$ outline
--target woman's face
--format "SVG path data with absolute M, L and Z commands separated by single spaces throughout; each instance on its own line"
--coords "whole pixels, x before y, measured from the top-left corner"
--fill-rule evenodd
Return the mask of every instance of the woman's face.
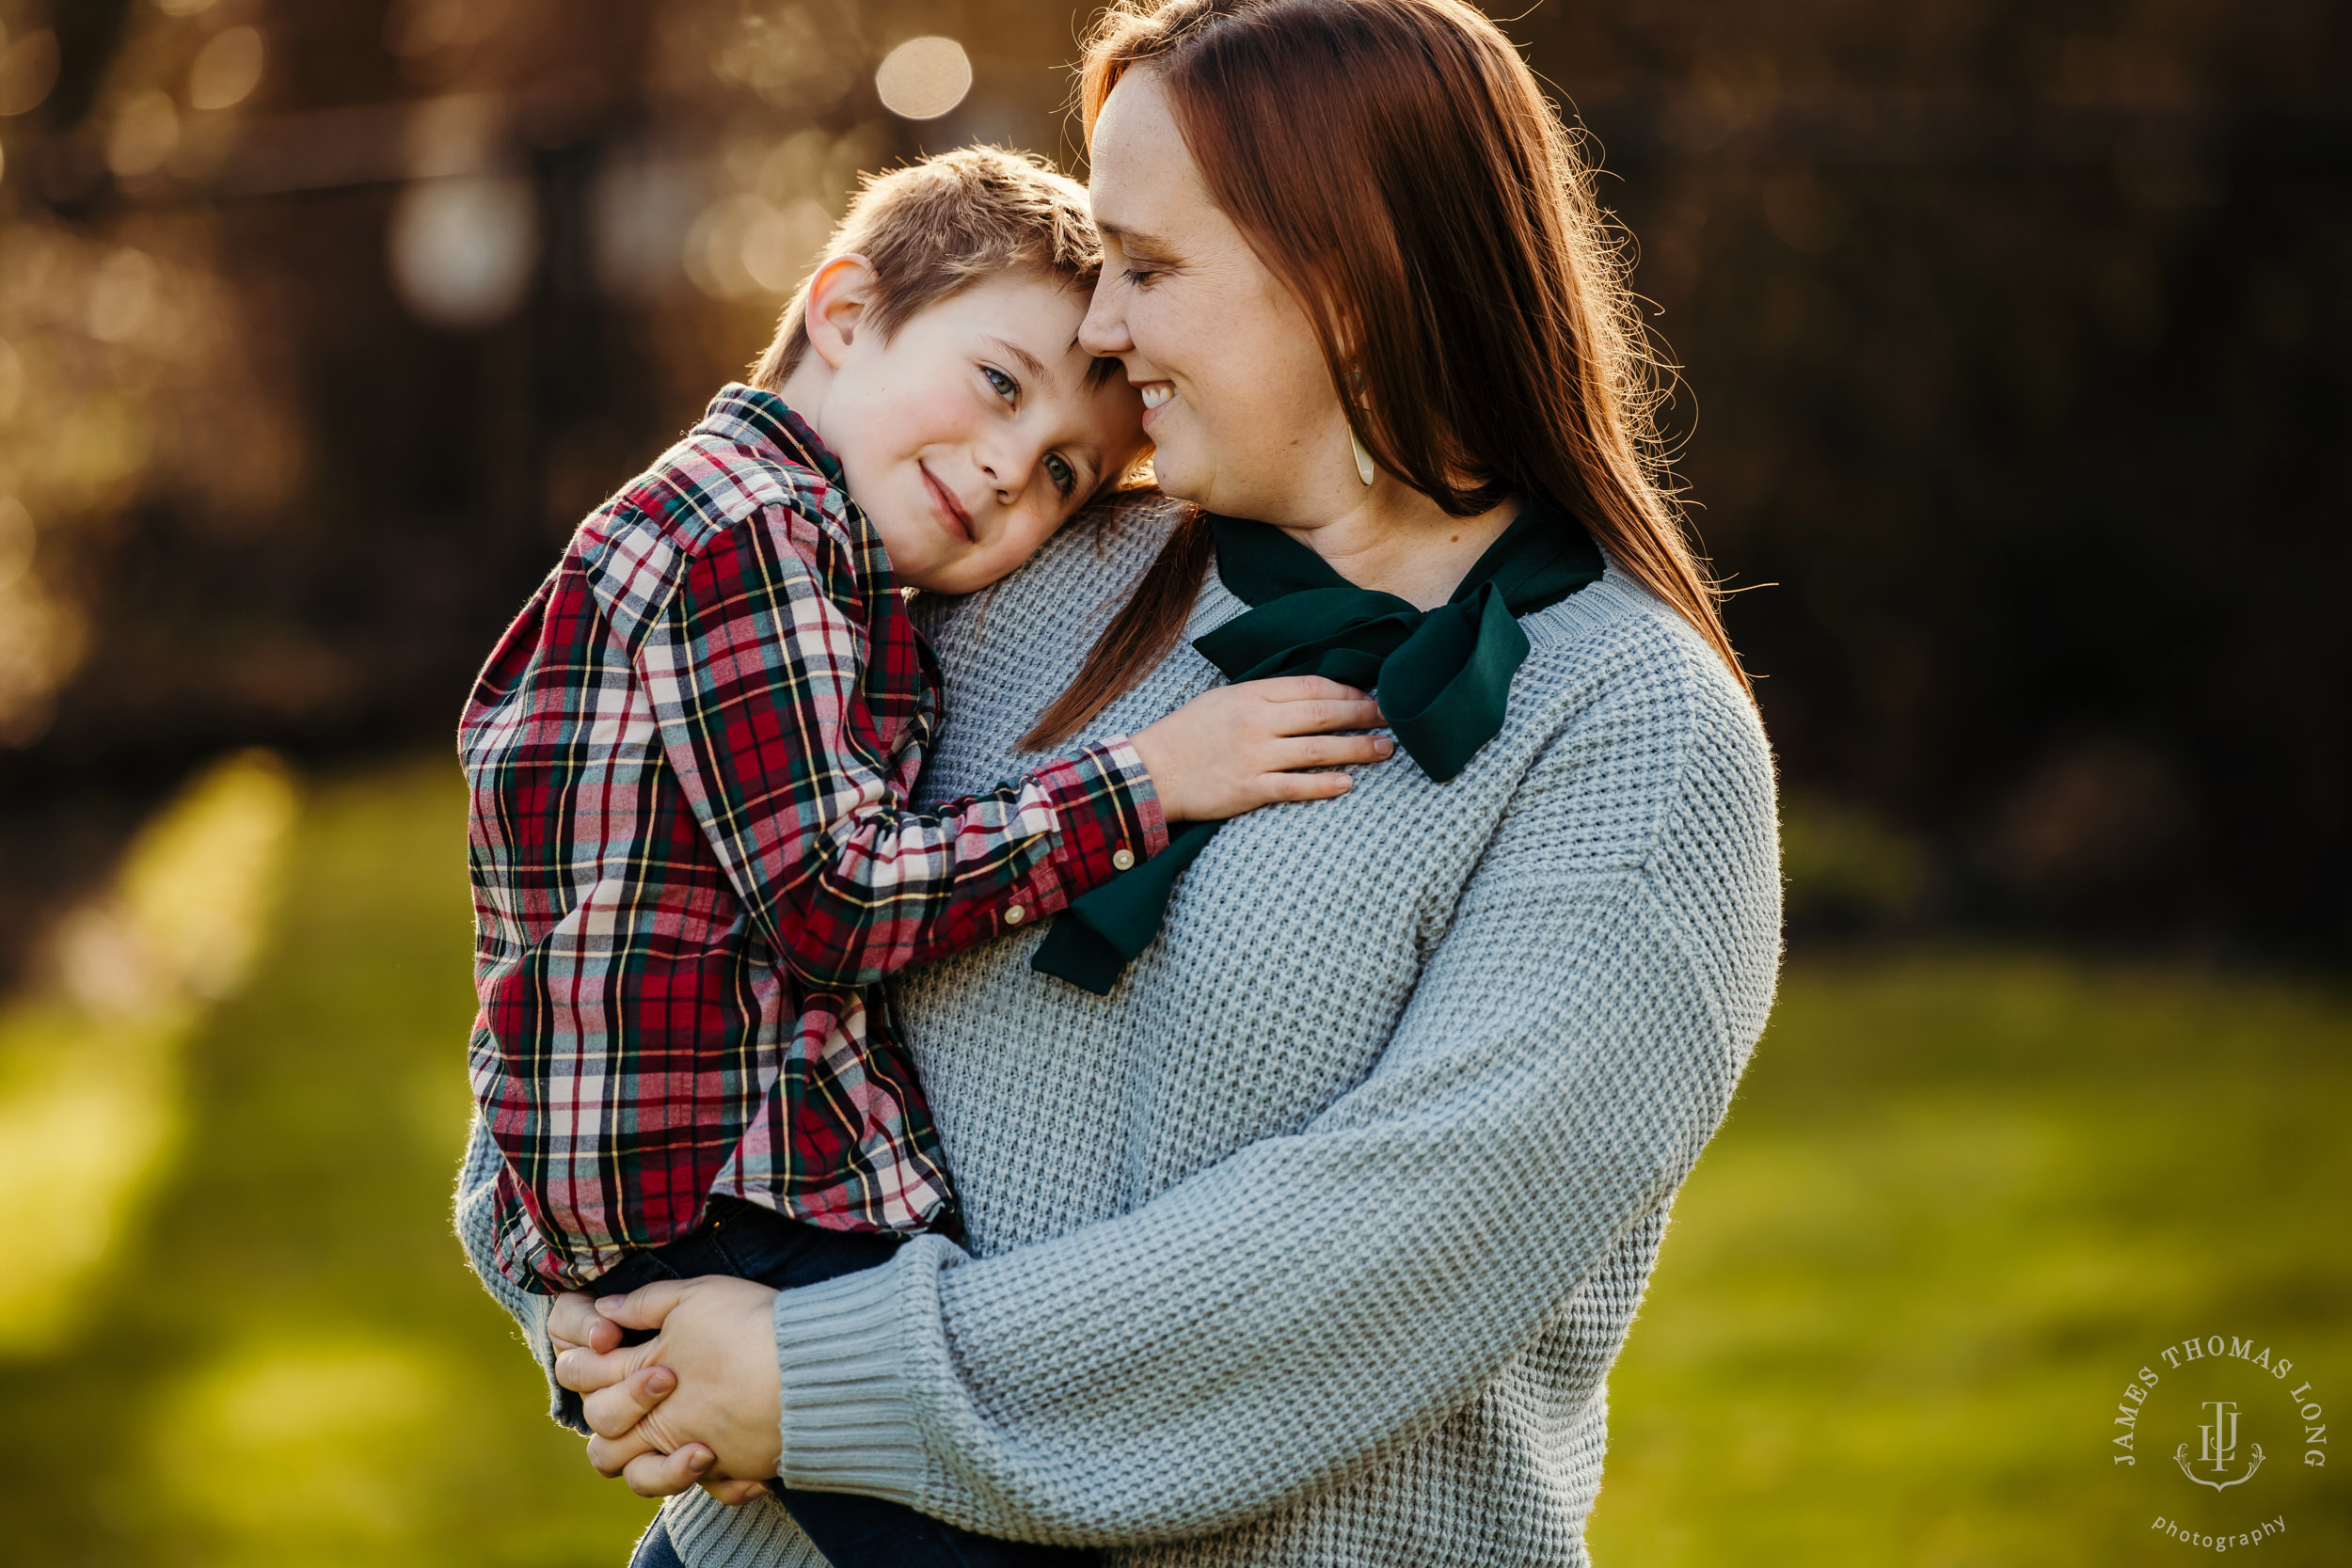
M 1104 265 L 1079 338 L 1087 353 L 1119 358 L 1143 396 L 1156 474 L 1165 491 L 1219 513 L 1291 527 L 1315 528 L 1359 490 L 1342 407 L 1312 328 L 1295 297 L 1259 260 L 1238 229 L 1216 205 L 1184 143 L 1155 71 L 1130 72 L 1111 93 L 1097 121 L 1091 147 L 1090 200 L 1106 246 Z

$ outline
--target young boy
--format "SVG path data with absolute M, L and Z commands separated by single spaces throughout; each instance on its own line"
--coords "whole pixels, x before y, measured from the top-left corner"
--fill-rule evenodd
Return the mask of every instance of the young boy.
M 1075 339 L 1100 254 L 1080 187 L 1024 156 L 969 148 L 869 182 L 747 385 L 725 388 L 688 436 L 590 518 L 490 657 L 462 719 L 482 1008 L 469 1053 L 476 1102 L 501 1151 L 493 1261 L 521 1290 L 617 1293 L 658 1278 L 724 1273 L 791 1287 L 882 1262 L 906 1234 L 953 1225 L 952 1191 L 918 1086 L 872 988 L 893 971 L 1043 918 L 1165 846 L 1168 822 L 1343 791 L 1345 774 L 1279 772 L 1306 765 L 1285 737 L 1377 722 L 1359 692 L 1220 688 L 1137 735 L 1087 747 L 983 795 L 918 814 L 908 799 L 939 715 L 938 672 L 909 623 L 900 588 L 969 593 L 1009 573 L 1087 501 L 1116 487 L 1144 451 L 1138 395 Z M 1030 1562 L 1070 1555 L 978 1538 L 875 1498 L 779 1493 L 837 1568 L 874 1562 Z M 1324 761 L 1373 760 L 1385 741 L 1327 739 Z

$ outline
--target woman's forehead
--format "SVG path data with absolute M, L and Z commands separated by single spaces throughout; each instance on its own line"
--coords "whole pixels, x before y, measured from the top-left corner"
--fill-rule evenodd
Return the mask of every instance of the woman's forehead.
M 1120 241 L 1152 236 L 1214 203 L 1178 126 L 1166 89 L 1156 71 L 1131 71 L 1111 93 L 1096 121 L 1091 144 L 1090 196 L 1098 227 Z

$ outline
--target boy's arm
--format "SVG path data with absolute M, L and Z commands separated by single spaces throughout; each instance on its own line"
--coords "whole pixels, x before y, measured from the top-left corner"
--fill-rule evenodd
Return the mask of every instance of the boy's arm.
M 831 546 L 816 525 L 789 508 L 771 505 L 707 543 L 636 653 L 669 760 L 705 832 L 754 921 L 794 973 L 812 985 L 860 985 L 1046 915 L 1166 846 L 1167 830 L 1146 769 L 1123 738 L 1057 759 L 1026 777 L 924 813 L 908 808 L 898 791 L 860 687 L 866 641 L 850 614 L 827 593 Z

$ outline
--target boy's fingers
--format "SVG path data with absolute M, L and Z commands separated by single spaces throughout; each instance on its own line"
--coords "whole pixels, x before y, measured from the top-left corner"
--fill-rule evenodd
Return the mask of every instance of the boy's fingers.
M 1265 801 L 1297 801 L 1331 799 L 1348 792 L 1354 785 L 1349 775 L 1340 772 L 1279 772 L 1264 775 L 1258 781 Z
M 1247 684 L 1255 687 L 1259 694 L 1266 701 L 1284 704 L 1316 701 L 1348 702 L 1364 700 L 1366 693 L 1354 688 L 1321 676 L 1301 676 L 1275 677 Z
M 607 1320 L 630 1329 L 658 1331 L 687 1288 L 688 1281 L 672 1279 L 657 1281 L 623 1295 L 599 1298 L 596 1304 L 596 1309 Z
M 1268 771 L 1363 765 L 1378 762 L 1392 752 L 1394 743 L 1385 736 L 1359 735 L 1312 735 L 1277 740 L 1267 748 Z
M 1377 703 L 1365 699 L 1316 699 L 1275 705 L 1271 711 L 1277 733 L 1294 736 L 1333 730 L 1375 728 L 1382 721 Z
M 548 1326 L 550 1338 L 573 1345 L 594 1345 L 593 1332 L 604 1321 L 596 1310 L 594 1298 L 580 1292 L 565 1292 L 556 1296 L 550 1308 Z

